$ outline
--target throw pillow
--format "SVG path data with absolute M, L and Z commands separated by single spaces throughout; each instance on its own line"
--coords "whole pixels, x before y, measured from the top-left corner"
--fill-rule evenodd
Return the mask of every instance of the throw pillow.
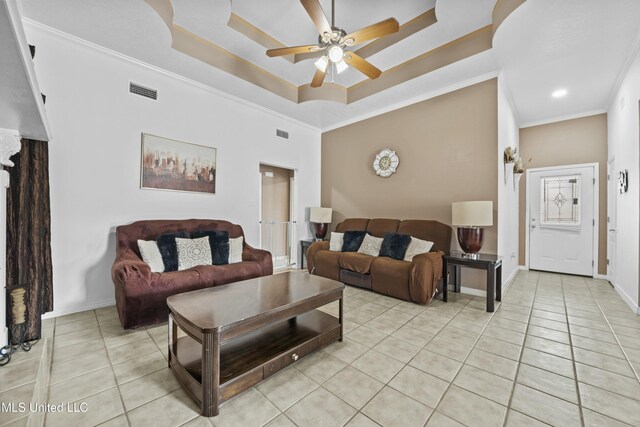
M 212 261 L 211 254 L 211 250 L 208 237 L 204 237 L 200 238 L 194 239 L 175 238 L 178 255 L 178 271 L 184 270 L 201 265 L 211 265 Z
M 150 241 L 138 240 L 137 242 L 140 253 L 142 258 L 144 262 L 148 264 L 152 272 L 164 272 L 165 267 L 156 241 Z
M 411 241 L 411 236 L 399 233 L 385 233 L 380 252 L 379 256 L 384 256 L 389 257 L 396 260 L 403 260 L 408 247 Z
M 242 262 L 243 242 L 243 237 L 242 236 L 235 238 L 229 238 L 229 263 L 237 263 Z
M 161 254 L 164 265 L 164 271 L 166 272 L 178 270 L 178 263 L 177 248 L 175 240 L 177 238 L 189 238 L 189 234 L 186 232 L 178 232 L 174 233 L 167 233 L 159 235 L 156 240 Z
M 426 253 L 430 251 L 434 244 L 433 242 L 419 239 L 411 237 L 411 242 L 408 247 L 405 254 L 404 260 L 411 262 L 414 256 L 424 253 Z
M 229 235 L 227 231 L 198 231 L 191 234 L 192 238 L 208 237 L 212 256 L 212 265 L 225 265 L 229 263 Z
M 357 252 L 367 255 L 373 256 L 375 257 L 379 255 L 381 247 L 383 240 L 383 238 L 374 237 L 374 236 L 367 234 L 364 238 Z
M 337 251 L 339 252 L 342 251 L 344 237 L 344 233 L 331 232 L 330 243 L 329 251 Z
M 363 241 L 366 234 L 366 231 L 346 231 L 343 237 L 343 241 L 342 252 L 356 252 L 359 248 Z

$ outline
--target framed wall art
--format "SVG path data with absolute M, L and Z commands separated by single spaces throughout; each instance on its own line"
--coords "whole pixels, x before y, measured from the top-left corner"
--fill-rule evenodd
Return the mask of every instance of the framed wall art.
M 216 148 L 179 141 L 143 133 L 141 144 L 141 188 L 216 194 Z

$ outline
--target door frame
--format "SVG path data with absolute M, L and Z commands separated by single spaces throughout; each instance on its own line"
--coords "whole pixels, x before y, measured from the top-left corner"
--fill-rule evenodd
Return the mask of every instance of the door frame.
M 530 252 L 529 248 L 530 240 L 530 199 L 531 173 L 536 172 L 542 172 L 574 168 L 589 167 L 594 167 L 594 195 L 593 199 L 594 203 L 593 210 L 595 223 L 593 229 L 593 251 L 592 255 L 593 263 L 592 278 L 601 277 L 598 273 L 599 264 L 598 261 L 599 251 L 598 252 L 599 239 L 599 163 L 586 163 L 557 166 L 533 168 L 526 170 L 526 184 L 525 207 L 525 243 L 524 247 L 525 251 L 525 268 L 529 270 Z
M 606 278 L 613 286 L 613 281 L 615 281 L 615 268 L 613 272 L 613 277 L 609 277 L 609 270 L 610 260 L 612 260 L 616 253 L 611 253 L 609 245 L 611 232 L 617 233 L 617 215 L 618 211 L 617 206 L 617 190 L 616 188 L 612 194 L 611 190 L 611 183 L 615 183 L 616 178 L 615 175 L 615 156 L 611 156 L 607 162 L 607 220 L 606 224 L 607 250 L 607 269 Z M 611 208 L 610 203 L 612 200 L 615 214 L 609 209 Z M 611 218 L 614 218 L 614 224 L 611 226 Z M 614 168 L 610 168 L 613 162 Z M 616 248 L 617 246 L 617 234 L 616 236 Z

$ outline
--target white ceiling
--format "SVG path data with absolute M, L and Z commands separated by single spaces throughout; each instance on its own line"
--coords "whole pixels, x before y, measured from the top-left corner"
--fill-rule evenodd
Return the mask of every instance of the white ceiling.
M 604 108 L 608 97 L 636 39 L 640 14 L 640 0 L 529 0 L 503 23 L 495 37 L 493 49 L 414 79 L 349 105 L 325 101 L 314 101 L 297 104 L 172 49 L 169 31 L 157 14 L 142 0 L 22 0 L 24 17 L 223 91 L 324 130 L 400 105 L 497 73 L 502 67 L 522 124 Z M 297 85 L 308 84 L 314 72 L 313 60 L 293 64 L 281 58 L 267 58 L 264 48 L 226 25 L 230 12 L 235 13 L 288 46 L 316 43 L 317 33 L 298 0 L 172 0 L 176 23 L 273 73 Z M 349 32 L 389 17 L 396 17 L 401 24 L 436 5 L 437 23 L 368 58 L 375 65 L 384 70 L 489 24 L 495 0 L 336 0 L 336 24 Z M 336 83 L 350 87 L 364 78 L 358 71 L 350 69 L 336 78 Z M 560 102 L 550 99 L 550 91 L 560 86 L 567 86 L 570 94 Z M 330 0 L 320 0 L 325 11 L 330 17 Z

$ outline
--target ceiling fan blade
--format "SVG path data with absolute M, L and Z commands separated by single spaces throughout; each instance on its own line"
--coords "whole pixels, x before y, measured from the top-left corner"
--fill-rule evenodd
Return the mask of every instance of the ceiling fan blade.
M 364 74 L 371 79 L 375 79 L 379 77 L 382 72 L 377 68 L 367 61 L 358 55 L 352 52 L 346 52 L 344 56 L 344 61 Z
M 389 34 L 397 32 L 399 29 L 399 22 L 394 18 L 390 18 L 380 22 L 361 29 L 347 35 L 343 39 L 345 44 L 349 46 L 357 45 L 369 40 L 382 37 Z
M 316 88 L 321 86 L 325 78 L 327 71 L 322 71 L 318 69 L 314 75 L 313 79 L 310 85 L 312 87 Z
M 313 52 L 319 49 L 317 45 L 305 45 L 301 46 L 288 47 L 272 49 L 266 51 L 267 56 L 272 57 L 282 56 L 287 55 Z
M 300 0 L 303 6 L 306 10 L 321 36 L 325 34 L 325 33 L 332 34 L 333 31 L 329 22 L 326 17 L 318 0 Z

